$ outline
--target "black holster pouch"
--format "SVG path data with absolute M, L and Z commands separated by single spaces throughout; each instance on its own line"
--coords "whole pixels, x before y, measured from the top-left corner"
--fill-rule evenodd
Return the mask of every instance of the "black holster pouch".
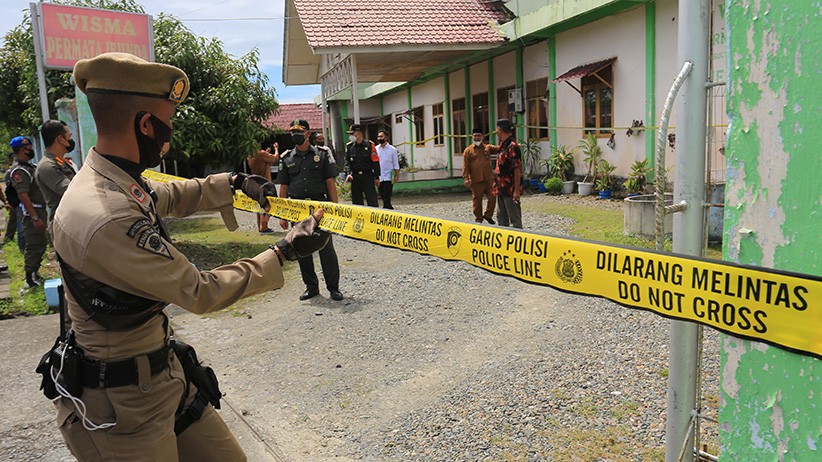
M 51 375 L 53 369 L 60 372 L 57 376 L 57 383 L 61 386 L 71 395 L 76 398 L 81 398 L 83 391 L 82 373 L 84 353 L 75 345 L 73 332 L 69 330 L 65 339 L 57 338 L 52 349 L 43 355 L 35 371 L 43 376 L 40 388 L 48 399 L 54 399 L 60 396 Z
M 220 409 L 220 401 L 222 397 L 217 378 L 212 368 L 202 365 L 198 359 L 194 348 L 187 344 L 178 340 L 172 340 L 171 345 L 183 368 L 187 382 L 193 383 L 197 388 L 197 395 L 189 408 L 178 415 L 175 422 L 175 434 L 179 435 L 192 424 L 201 417 L 206 407 L 209 403 L 216 409 Z M 182 408 L 188 396 L 186 386 L 186 392 L 183 397 Z

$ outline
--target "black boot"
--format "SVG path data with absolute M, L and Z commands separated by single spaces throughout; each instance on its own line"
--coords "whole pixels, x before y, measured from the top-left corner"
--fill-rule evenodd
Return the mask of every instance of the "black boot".
M 26 272 L 25 279 L 25 286 L 28 288 L 38 287 L 40 285 L 39 281 L 35 277 L 36 272 Z

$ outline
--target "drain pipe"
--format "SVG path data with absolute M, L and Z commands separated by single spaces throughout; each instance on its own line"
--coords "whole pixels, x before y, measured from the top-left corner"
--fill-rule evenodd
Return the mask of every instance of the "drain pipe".
M 700 256 L 702 246 L 704 203 L 707 93 L 706 85 L 709 75 L 709 48 L 710 0 L 680 0 L 678 8 L 678 56 L 680 61 L 693 63 L 692 73 L 685 80 L 677 109 L 677 148 L 674 190 L 674 200 L 684 201 L 688 206 L 673 216 L 673 252 L 685 255 Z M 684 446 L 688 448 L 681 460 L 685 462 L 693 462 L 695 453 L 693 434 L 699 431 L 697 421 L 690 435 L 688 430 L 696 404 L 696 394 L 698 362 L 699 334 L 698 324 L 684 321 L 671 321 L 669 357 L 668 398 L 666 428 L 666 462 L 678 461 L 680 449 Z
M 660 121 L 655 156 L 655 192 L 656 204 L 655 208 L 656 216 L 656 227 L 655 234 L 657 250 L 663 250 L 664 234 L 664 218 L 666 213 L 666 209 L 664 201 L 664 193 L 666 188 L 665 159 L 665 144 L 667 140 L 667 135 L 670 115 L 674 101 L 685 79 L 689 74 L 693 66 L 691 62 L 686 61 L 683 66 L 679 74 L 674 81 L 665 101 Z

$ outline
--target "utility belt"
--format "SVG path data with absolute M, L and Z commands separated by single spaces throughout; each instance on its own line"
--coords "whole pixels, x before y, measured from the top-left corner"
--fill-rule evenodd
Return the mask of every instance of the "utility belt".
M 172 339 L 156 351 L 121 361 L 103 361 L 87 359 L 83 350 L 76 345 L 74 333 L 71 329 L 63 330 L 66 323 L 64 290 L 62 284 L 57 287 L 60 301 L 60 335 L 56 340 L 53 347 L 43 355 L 35 371 L 42 375 L 40 388 L 48 399 L 52 400 L 59 397 L 70 398 L 76 406 L 82 395 L 84 388 L 112 388 L 138 384 L 142 374 L 144 380 L 146 371 L 141 371 L 140 365 L 146 363 L 138 360 L 145 355 L 148 363 L 148 372 L 152 377 L 168 369 L 172 359 L 172 355 L 176 355 L 183 369 L 186 381 L 186 386 L 175 416 L 175 433 L 179 435 L 201 417 L 208 404 L 220 410 L 220 400 L 222 396 L 216 376 L 211 368 L 201 364 L 193 348 L 181 341 Z M 185 407 L 189 394 L 189 384 L 194 384 L 197 389 L 197 394 L 189 407 Z M 84 407 L 76 407 L 81 414 L 85 425 L 87 420 Z M 103 424 L 92 429 L 107 428 L 116 425 L 116 422 Z
M 130 359 L 112 362 L 107 362 L 83 358 L 81 378 L 83 387 L 90 388 L 112 388 L 138 384 L 139 375 L 137 357 Z M 167 369 L 169 365 L 171 346 L 167 344 L 160 349 L 145 355 L 148 359 L 150 375 L 153 376 Z
M 353 170 L 351 173 L 354 178 L 374 177 L 374 173 L 373 170 Z
M 172 349 L 168 343 L 156 351 L 125 360 L 115 361 L 103 361 L 86 358 L 84 351 L 76 345 L 73 331 L 67 332 L 66 339 L 58 338 L 53 348 L 42 357 L 36 371 L 42 374 L 41 388 L 48 399 L 53 399 L 59 396 L 51 376 L 51 368 L 59 371 L 56 382 L 76 398 L 81 398 L 84 388 L 114 388 L 138 384 L 140 376 L 138 358 L 145 355 L 148 360 L 150 376 L 154 376 L 168 368 Z

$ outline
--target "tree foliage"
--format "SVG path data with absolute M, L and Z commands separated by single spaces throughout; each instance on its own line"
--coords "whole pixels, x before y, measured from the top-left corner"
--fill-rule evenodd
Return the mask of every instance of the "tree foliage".
M 257 149 L 260 141 L 270 135 L 270 131 L 262 125 L 263 121 L 278 109 L 275 90 L 268 86 L 267 76 L 259 69 L 259 51 L 255 49 L 240 57 L 229 56 L 220 40 L 198 37 L 179 20 L 162 12 L 154 21 L 155 61 L 176 66 L 184 70 L 190 79 L 191 86 L 188 98 L 180 105 L 173 121 L 174 137 L 169 159 L 189 159 L 194 163 L 216 165 L 233 165 Z M 6 34 L 0 53 L 0 103 L 5 108 L 0 113 L 0 135 L 5 140 L 14 135 L 35 133 L 41 122 L 40 104 L 30 15 L 28 10 L 24 10 L 22 23 Z M 70 80 L 70 71 L 46 70 L 50 117 L 56 117 L 55 100 L 64 97 L 73 98 L 75 89 Z M 56 0 L 60 4 L 143 13 L 143 8 L 133 0 Z

